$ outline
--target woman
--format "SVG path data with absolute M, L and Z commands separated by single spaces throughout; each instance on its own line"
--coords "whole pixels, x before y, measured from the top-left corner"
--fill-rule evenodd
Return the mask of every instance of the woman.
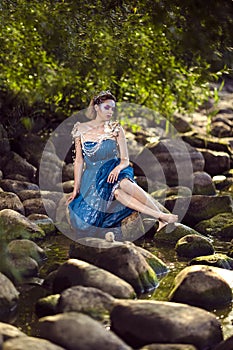
M 92 99 L 88 108 L 87 114 L 91 121 L 81 123 L 77 122 L 74 126 L 72 133 L 75 143 L 74 180 L 74 189 L 72 194 L 68 199 L 70 218 L 72 227 L 77 230 L 79 237 L 84 236 L 92 236 L 103 237 L 107 229 L 119 228 L 122 220 L 134 211 L 137 211 L 155 218 L 159 220 L 159 225 L 158 230 L 169 223 L 175 223 L 178 219 L 177 215 L 163 213 L 156 204 L 153 198 L 137 185 L 134 179 L 133 170 L 129 163 L 128 153 L 124 131 L 120 124 L 111 120 L 115 109 L 116 99 L 110 91 L 103 91 Z

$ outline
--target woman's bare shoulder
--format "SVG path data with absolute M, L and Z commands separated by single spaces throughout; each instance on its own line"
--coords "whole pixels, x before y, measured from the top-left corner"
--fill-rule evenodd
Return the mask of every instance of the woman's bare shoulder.
M 75 123 L 73 127 L 72 132 L 73 137 L 75 137 L 79 136 L 83 133 L 87 131 L 90 127 L 90 122 L 79 122 L 79 121 Z

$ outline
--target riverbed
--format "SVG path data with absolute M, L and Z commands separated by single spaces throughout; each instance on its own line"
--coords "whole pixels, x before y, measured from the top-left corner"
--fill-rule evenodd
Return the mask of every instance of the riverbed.
M 47 261 L 45 263 L 41 268 L 39 277 L 32 280 L 27 283 L 17 286 L 20 293 L 20 298 L 17 311 L 12 322 L 12 323 L 28 335 L 38 336 L 38 318 L 35 312 L 35 306 L 38 299 L 48 295 L 48 291 L 41 287 L 43 279 L 51 268 L 56 264 L 62 263 L 66 261 L 68 257 L 69 247 L 72 241 L 63 234 L 59 234 L 47 238 L 44 242 L 37 242 L 45 251 L 48 257 Z M 138 296 L 137 298 L 163 301 L 167 301 L 175 277 L 182 269 L 188 265 L 189 261 L 185 259 L 178 258 L 172 246 L 161 246 L 151 240 L 149 241 L 143 241 L 138 244 L 153 253 L 165 263 L 169 269 L 169 272 L 164 276 L 160 276 L 160 282 L 158 287 L 149 293 Z M 233 319 L 233 314 L 232 305 L 229 305 L 225 308 L 212 311 L 221 322 L 225 339 L 233 335 L 233 329 L 232 325 Z M 230 244 L 231 243 L 217 240 L 213 241 L 216 253 L 226 253 Z

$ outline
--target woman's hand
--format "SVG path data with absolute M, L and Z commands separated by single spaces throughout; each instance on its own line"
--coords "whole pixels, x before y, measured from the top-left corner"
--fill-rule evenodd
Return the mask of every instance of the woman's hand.
M 74 189 L 71 195 L 70 194 L 70 198 L 69 196 L 66 202 L 66 206 L 67 205 L 76 198 L 76 197 L 79 193 L 79 189 Z
M 107 182 L 111 183 L 115 183 L 113 182 L 117 181 L 120 171 L 122 170 L 120 166 L 119 165 L 115 167 L 109 174 L 107 180 Z

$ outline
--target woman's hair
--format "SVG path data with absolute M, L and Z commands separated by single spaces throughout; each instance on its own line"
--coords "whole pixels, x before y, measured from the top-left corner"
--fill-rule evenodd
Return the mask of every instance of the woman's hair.
M 97 95 L 92 98 L 88 107 L 87 110 L 86 114 L 88 118 L 93 119 L 94 119 L 96 115 L 96 111 L 94 107 L 96 105 L 98 105 L 109 99 L 115 101 L 116 101 L 116 97 L 108 90 L 106 91 L 102 91 Z

